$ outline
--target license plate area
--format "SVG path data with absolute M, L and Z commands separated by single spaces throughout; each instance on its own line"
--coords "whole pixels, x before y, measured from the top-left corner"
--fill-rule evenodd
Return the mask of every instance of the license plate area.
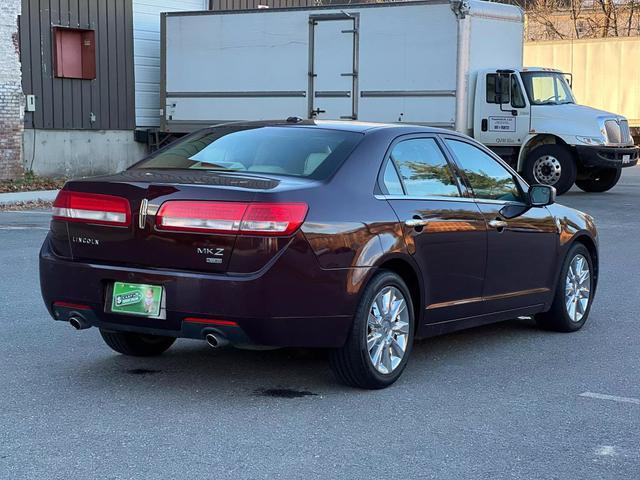
M 164 286 L 146 284 L 142 284 L 127 282 L 114 282 L 109 284 L 106 300 L 105 310 L 109 313 L 158 319 L 166 319 L 165 296 Z
M 623 164 L 627 164 L 631 163 L 631 155 L 629 154 L 624 154 L 622 157 L 622 162 Z

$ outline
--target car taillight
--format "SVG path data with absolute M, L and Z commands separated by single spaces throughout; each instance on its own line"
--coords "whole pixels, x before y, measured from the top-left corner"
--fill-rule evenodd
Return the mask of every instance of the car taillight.
M 231 202 L 185 201 L 168 201 L 161 206 L 156 216 L 156 225 L 159 230 L 197 231 L 216 233 L 242 233 L 254 235 L 289 235 L 297 230 L 303 222 L 308 210 L 306 203 L 253 203 Z
M 240 228 L 241 233 L 258 234 L 270 234 L 287 235 L 292 233 L 298 229 L 303 222 L 306 216 L 308 207 L 303 203 L 256 203 L 249 205 L 244 215 Z
M 68 221 L 108 225 L 125 226 L 129 224 L 131 216 L 130 205 L 127 199 L 111 195 L 77 192 L 66 190 L 61 190 L 57 196 L 53 204 L 53 218 Z
M 192 201 L 170 201 L 163 203 L 156 216 L 156 224 L 158 228 L 165 230 L 190 231 L 199 230 L 211 232 L 229 233 L 230 232 L 238 232 L 242 218 L 247 207 L 246 203 L 216 202 Z

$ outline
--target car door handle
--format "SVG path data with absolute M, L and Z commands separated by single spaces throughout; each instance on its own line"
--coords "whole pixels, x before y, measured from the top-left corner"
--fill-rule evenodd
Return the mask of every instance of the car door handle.
M 505 221 L 495 219 L 488 222 L 488 225 L 493 228 L 495 228 L 499 230 L 501 230 L 507 227 L 508 223 Z
M 412 218 L 405 221 L 405 225 L 412 228 L 423 227 L 428 225 L 429 221 L 428 219 Z

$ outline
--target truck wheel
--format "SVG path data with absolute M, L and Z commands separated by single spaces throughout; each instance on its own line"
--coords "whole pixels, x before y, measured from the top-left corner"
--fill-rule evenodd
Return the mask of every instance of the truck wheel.
M 379 389 L 389 386 L 399 378 L 405 367 L 412 348 L 414 327 L 414 313 L 410 293 L 404 281 L 395 273 L 388 271 L 381 271 L 375 275 L 366 287 L 355 315 L 351 331 L 343 347 L 332 350 L 330 357 L 331 366 L 337 378 L 346 385 L 367 389 Z
M 549 144 L 537 147 L 528 154 L 525 161 L 524 172 L 525 179 L 531 184 L 543 184 L 555 186 L 558 196 L 569 190 L 575 182 L 577 174 L 577 170 L 574 158 L 570 151 L 566 147 L 555 144 Z
M 118 332 L 100 329 L 100 334 L 107 345 L 115 351 L 122 354 L 130 356 L 154 356 L 162 354 L 165 351 L 175 342 L 176 338 L 154 335 L 148 335 L 126 332 Z
M 576 180 L 576 185 L 585 192 L 604 192 L 609 190 L 617 184 L 621 176 L 621 169 L 617 168 L 601 168 L 596 170 L 587 178 Z

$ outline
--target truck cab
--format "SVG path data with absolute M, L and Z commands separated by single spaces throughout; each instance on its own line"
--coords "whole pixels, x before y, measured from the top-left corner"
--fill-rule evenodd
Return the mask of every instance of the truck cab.
M 493 68 L 479 71 L 476 78 L 473 112 L 473 136 L 505 159 L 531 183 L 540 183 L 554 186 L 560 195 L 568 190 L 575 184 L 584 191 L 601 192 L 611 189 L 619 180 L 622 168 L 635 165 L 638 161 L 640 148 L 634 146 L 627 119 L 620 115 L 577 104 L 571 88 L 571 76 L 558 70 L 543 68 L 517 68 L 505 69 Z

